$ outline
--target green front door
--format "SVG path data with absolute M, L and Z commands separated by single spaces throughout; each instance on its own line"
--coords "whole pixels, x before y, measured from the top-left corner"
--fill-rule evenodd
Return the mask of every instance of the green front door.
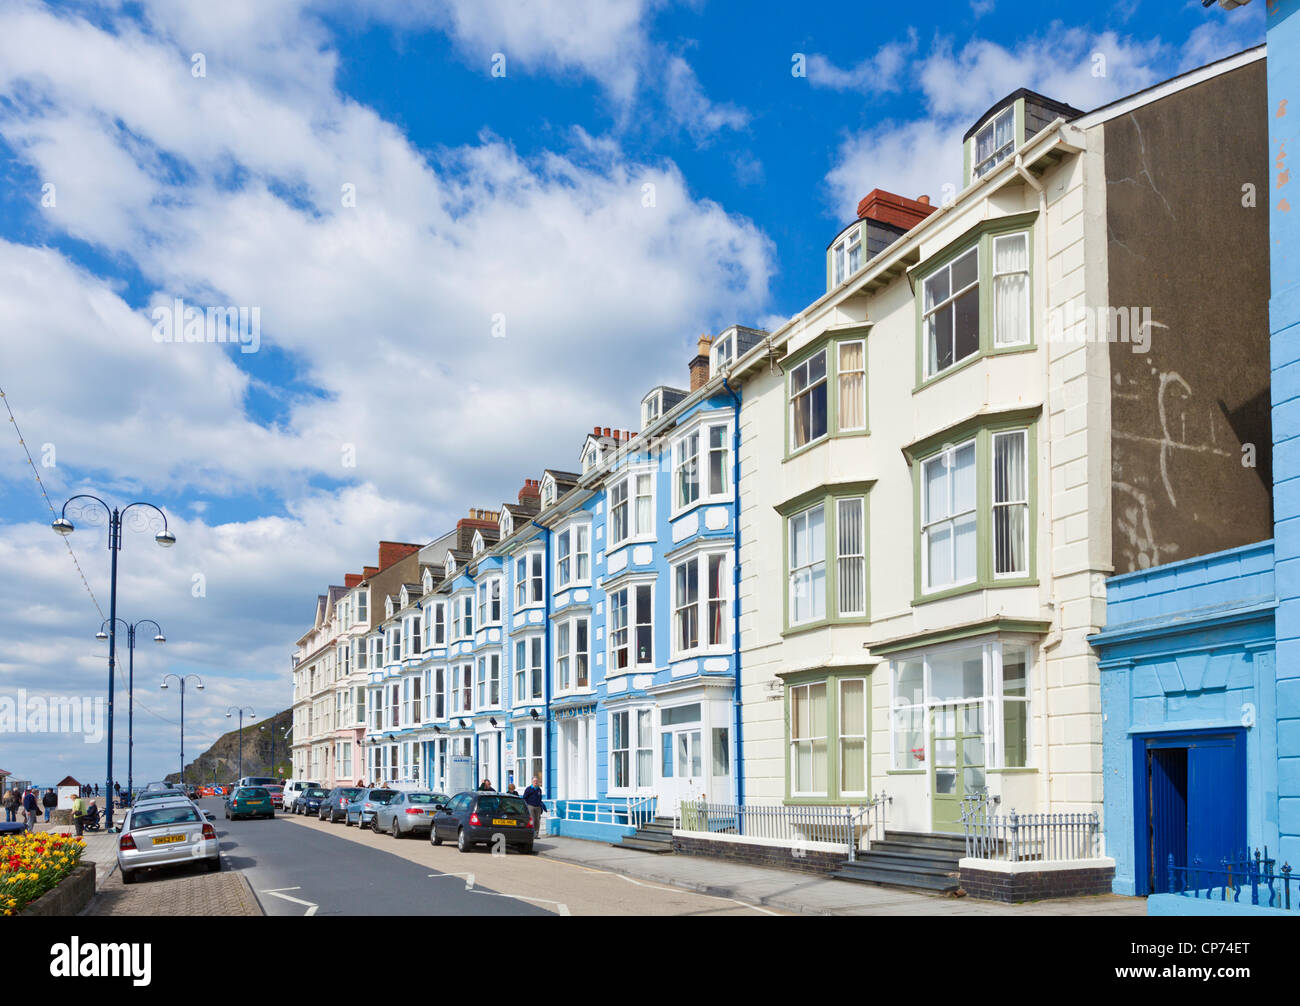
M 986 753 L 984 704 L 979 701 L 958 701 L 935 705 L 931 710 L 931 752 L 932 829 L 937 832 L 958 832 L 962 830 L 960 813 L 962 798 L 986 792 Z

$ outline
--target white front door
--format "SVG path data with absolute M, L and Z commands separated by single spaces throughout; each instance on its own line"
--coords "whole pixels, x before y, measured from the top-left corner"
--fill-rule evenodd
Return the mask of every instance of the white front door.
M 705 793 L 704 747 L 700 703 L 661 709 L 659 764 L 660 771 L 658 815 L 676 815 L 683 799 L 700 799 Z

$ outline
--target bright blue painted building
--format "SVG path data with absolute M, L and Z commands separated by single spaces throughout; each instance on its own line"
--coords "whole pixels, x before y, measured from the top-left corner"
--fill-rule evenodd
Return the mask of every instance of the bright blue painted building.
M 633 821 L 675 811 L 683 798 L 737 801 L 744 792 L 737 771 L 736 453 L 739 400 L 726 386 L 725 365 L 762 337 L 756 330 L 734 328 L 701 344 L 691 367 L 692 391 L 656 386 L 643 399 L 641 433 L 598 427 L 581 444 L 579 473 L 548 469 L 497 510 L 472 510 L 453 531 L 420 551 L 421 579 L 385 599 L 385 620 L 369 642 L 365 765 L 369 779 L 418 783 L 453 793 L 489 780 L 496 789 L 524 788 L 538 775 L 551 805 L 550 830 L 584 837 L 613 838 L 634 831 Z
M 1291 169 L 1300 154 L 1300 0 L 1270 0 L 1266 15 L 1268 58 L 1269 184 L 1271 297 L 1270 308 L 1275 547 L 1278 604 L 1277 615 L 1278 698 L 1279 858 L 1300 867 L 1300 181 L 1300 161 Z
M 1167 888 L 1167 858 L 1172 852 L 1178 865 L 1197 862 L 1212 863 L 1257 847 L 1278 848 L 1278 780 L 1274 624 L 1275 596 L 1272 542 L 1265 542 L 1110 578 L 1107 587 L 1107 626 L 1091 639 L 1099 654 L 1103 721 L 1104 815 L 1107 854 L 1117 861 L 1113 890 L 1122 894 L 1153 894 Z

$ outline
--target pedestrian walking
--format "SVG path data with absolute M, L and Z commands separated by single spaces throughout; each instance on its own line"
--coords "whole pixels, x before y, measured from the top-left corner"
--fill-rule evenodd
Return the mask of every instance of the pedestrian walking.
M 47 824 L 50 820 L 52 810 L 57 806 L 58 798 L 53 788 L 48 788 L 42 798 L 42 804 L 44 808 L 44 820 Z
M 99 795 L 99 788 L 97 782 L 94 786 L 94 796 L 97 798 Z
M 80 793 L 73 801 L 72 812 L 73 821 L 76 835 L 80 837 L 83 833 L 84 821 L 86 813 L 86 802 L 84 794 Z
M 14 822 L 16 818 L 16 812 L 18 804 L 16 789 L 11 788 L 4 791 L 3 800 L 3 804 L 6 822 Z
M 535 775 L 532 784 L 526 788 L 523 794 L 523 800 L 528 807 L 532 822 L 535 837 L 540 829 L 541 818 L 545 811 L 540 775 Z
M 39 813 L 39 806 L 36 795 L 35 790 L 28 788 L 23 795 L 23 802 L 24 822 L 26 830 L 30 831 L 34 829 Z
M 484 778 L 479 787 L 478 787 L 480 791 L 494 791 L 494 789 L 489 778 Z

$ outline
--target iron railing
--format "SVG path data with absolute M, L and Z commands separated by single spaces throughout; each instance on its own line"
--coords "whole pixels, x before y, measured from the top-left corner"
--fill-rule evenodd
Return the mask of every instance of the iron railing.
M 968 858 L 1015 862 L 1038 861 L 1044 862 L 1096 858 L 1100 857 L 1100 821 L 1098 813 L 1017 814 L 1014 808 L 1006 815 L 991 813 L 1000 798 L 982 794 L 962 799 L 961 819 Z
M 554 819 L 562 821 L 623 825 L 630 825 L 638 828 L 654 820 L 658 798 L 652 795 L 621 802 L 567 799 L 553 801 L 548 807 Z
M 702 800 L 681 802 L 674 820 L 674 829 L 704 835 L 729 835 L 791 844 L 792 849 L 813 842 L 842 846 L 850 858 L 854 858 L 864 838 L 867 842 L 884 837 L 885 809 L 892 799 L 882 792 L 859 806 L 839 806 L 715 803 Z
M 1250 905 L 1285 910 L 1300 909 L 1300 877 L 1296 878 L 1297 890 L 1294 900 L 1291 892 L 1292 867 L 1285 862 L 1279 871 L 1276 867 L 1276 860 L 1270 857 L 1266 846 L 1262 853 L 1256 848 L 1253 857 L 1247 852 L 1237 860 L 1222 859 L 1218 867 L 1203 866 L 1199 861 L 1186 867 L 1177 867 L 1173 853 L 1168 855 L 1167 870 L 1168 892 L 1195 899 L 1216 900 L 1224 902 L 1242 903 L 1242 895 L 1248 888 Z

